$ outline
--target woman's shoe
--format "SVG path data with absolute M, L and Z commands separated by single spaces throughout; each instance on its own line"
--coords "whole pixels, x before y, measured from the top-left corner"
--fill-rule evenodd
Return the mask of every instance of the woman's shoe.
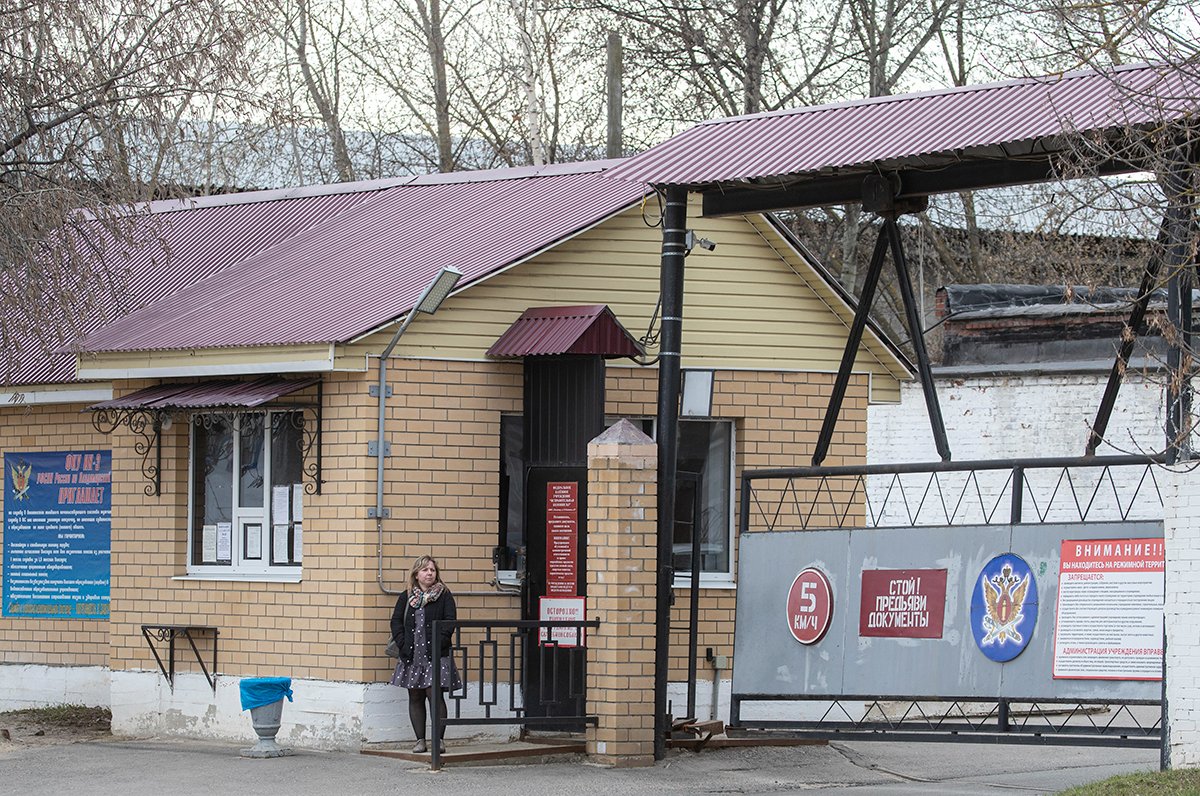
M 421 739 L 416 742 L 412 749 L 412 752 L 419 754 L 427 753 L 428 751 L 427 742 L 423 739 Z
M 439 754 L 444 754 L 446 751 L 446 747 L 444 741 L 439 741 L 438 748 Z

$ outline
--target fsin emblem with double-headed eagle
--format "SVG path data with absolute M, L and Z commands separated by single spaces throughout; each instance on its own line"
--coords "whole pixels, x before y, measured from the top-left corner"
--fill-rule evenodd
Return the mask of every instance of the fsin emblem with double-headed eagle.
M 26 499 L 28 495 L 31 480 L 32 466 L 24 462 L 20 462 L 10 467 L 14 493 L 13 498 L 18 501 Z
M 999 573 L 981 582 L 986 604 L 986 614 L 982 619 L 982 626 L 987 633 L 980 643 L 989 644 L 996 642 L 1003 644 L 1010 642 L 1020 644 L 1024 641 L 1016 627 L 1024 619 L 1023 606 L 1029 583 L 1029 574 L 1020 580 L 1014 575 L 1011 564 L 1005 564 Z

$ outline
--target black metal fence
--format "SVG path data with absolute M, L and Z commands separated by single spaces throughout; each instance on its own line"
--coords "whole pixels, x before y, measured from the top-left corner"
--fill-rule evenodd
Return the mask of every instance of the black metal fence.
M 464 686 L 449 693 L 448 716 L 443 720 L 436 710 L 431 710 L 431 739 L 440 739 L 444 725 L 517 725 L 541 728 L 561 727 L 566 728 L 597 724 L 596 716 L 587 715 L 584 673 L 586 666 L 586 629 L 599 629 L 600 621 L 476 620 L 440 620 L 434 623 L 432 644 L 433 660 L 441 660 L 441 632 L 448 625 L 453 628 L 453 656 Z M 431 769 L 441 769 L 441 751 L 437 742 L 431 743 Z M 442 688 L 440 667 L 435 666 L 433 685 L 436 694 Z M 536 681 L 532 682 L 525 679 L 531 671 Z
M 1085 522 L 1162 518 L 1162 498 L 1154 471 L 1164 458 L 1156 456 L 1112 456 L 966 461 L 745 471 L 742 476 L 739 531 L 805 530 L 1024 523 Z
M 806 695 L 802 698 L 743 693 L 732 696 L 729 733 L 747 735 L 753 730 L 782 732 L 795 737 L 893 740 L 1028 743 L 1046 743 L 1058 745 L 1113 745 L 1157 749 L 1161 743 L 1162 712 L 1160 700 L 1125 700 L 1109 702 L 1081 702 L 1069 699 L 1052 698 L 1019 701 L 1003 699 L 988 700 L 906 695 Z M 741 703 L 784 700 L 810 703 L 817 715 L 807 720 L 741 720 Z
M 1165 461 L 1159 456 L 1078 457 L 1072 458 L 1020 459 L 745 471 L 741 481 L 739 532 L 892 528 L 935 526 L 1080 523 L 1163 519 L 1163 504 L 1155 470 Z M 730 732 L 762 730 L 812 737 L 903 738 L 937 740 L 1106 744 L 1157 747 L 1162 743 L 1162 701 L 1129 699 L 1085 702 L 1067 699 L 986 699 L 910 694 L 804 694 L 731 693 Z M 745 702 L 781 702 L 807 704 L 806 718 L 794 720 L 746 719 L 742 714 Z

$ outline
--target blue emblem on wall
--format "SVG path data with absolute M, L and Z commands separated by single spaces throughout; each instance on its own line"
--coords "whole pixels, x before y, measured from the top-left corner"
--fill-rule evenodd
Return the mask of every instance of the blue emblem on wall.
M 1018 556 L 1010 553 L 994 557 L 982 569 L 975 583 L 971 603 L 971 627 L 977 645 L 984 655 L 995 662 L 1006 662 L 1018 656 L 1028 645 L 1037 622 L 1038 607 L 1036 582 L 1028 564 Z

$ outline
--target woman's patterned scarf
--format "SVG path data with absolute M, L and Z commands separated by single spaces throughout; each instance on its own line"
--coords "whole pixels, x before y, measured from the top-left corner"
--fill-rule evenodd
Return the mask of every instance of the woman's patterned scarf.
M 413 588 L 409 601 L 410 608 L 417 610 L 428 604 L 436 601 L 442 594 L 445 590 L 444 584 L 438 582 L 428 591 L 423 592 L 417 587 Z

